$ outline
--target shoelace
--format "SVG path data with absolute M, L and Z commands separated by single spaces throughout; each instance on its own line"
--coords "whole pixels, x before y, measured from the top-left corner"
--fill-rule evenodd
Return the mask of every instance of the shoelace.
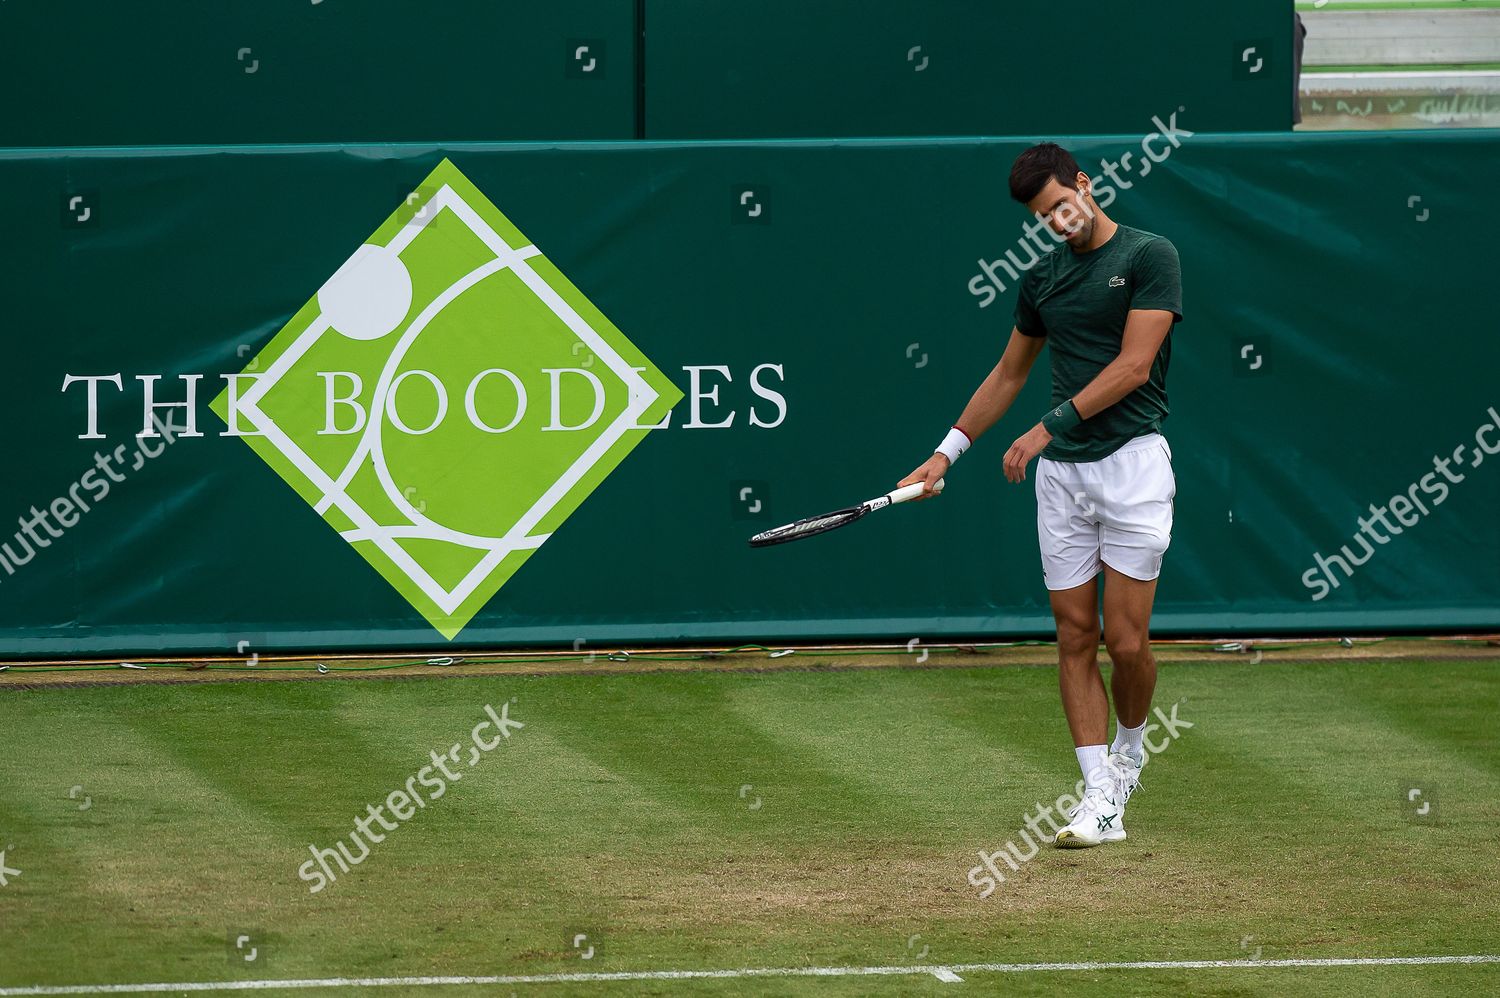
M 1133 777 L 1124 768 L 1113 762 L 1113 756 L 1106 757 L 1105 764 L 1107 769 L 1121 787 L 1126 800 L 1141 788 L 1141 768 L 1137 768 Z
M 1109 803 L 1102 791 L 1095 788 L 1086 789 L 1083 799 L 1067 812 L 1070 822 L 1075 819 L 1089 802 L 1091 793 L 1097 794 L 1102 801 Z M 1097 811 L 1100 809 L 1100 805 L 1091 805 L 1091 810 Z

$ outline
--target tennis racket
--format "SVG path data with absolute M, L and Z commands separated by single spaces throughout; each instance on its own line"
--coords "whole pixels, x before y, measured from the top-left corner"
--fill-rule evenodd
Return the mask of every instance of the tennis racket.
M 924 483 L 916 482 L 855 506 L 825 514 L 796 521 L 755 535 L 748 542 L 753 547 L 764 547 L 802 539 L 824 533 L 855 522 L 875 510 L 913 499 L 924 492 Z M 934 495 L 944 489 L 944 480 L 940 479 L 932 489 Z

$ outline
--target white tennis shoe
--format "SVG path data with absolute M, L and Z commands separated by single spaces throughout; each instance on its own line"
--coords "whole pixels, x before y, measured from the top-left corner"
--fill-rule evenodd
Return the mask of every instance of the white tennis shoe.
M 1124 808 L 1103 789 L 1092 787 L 1086 789 L 1083 798 L 1069 813 L 1070 822 L 1058 831 L 1052 843 L 1058 848 L 1085 848 L 1111 842 L 1121 841 L 1126 838 L 1123 822 Z
M 1138 761 L 1128 754 L 1121 752 L 1112 752 L 1106 757 L 1105 768 L 1114 780 L 1114 800 L 1118 802 L 1122 812 L 1139 785 L 1140 774 L 1145 760 Z

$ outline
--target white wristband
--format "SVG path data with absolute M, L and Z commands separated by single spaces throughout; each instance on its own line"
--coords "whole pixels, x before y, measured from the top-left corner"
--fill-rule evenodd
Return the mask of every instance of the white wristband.
M 943 454 L 949 461 L 951 466 L 971 445 L 971 439 L 961 430 L 954 426 L 948 433 L 940 445 L 936 448 L 935 452 Z

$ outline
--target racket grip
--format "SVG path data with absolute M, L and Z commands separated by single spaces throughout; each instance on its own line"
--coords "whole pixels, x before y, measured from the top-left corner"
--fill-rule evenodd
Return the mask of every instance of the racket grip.
M 892 504 L 904 502 L 915 498 L 923 494 L 925 486 L 923 482 L 916 482 L 887 493 Z M 944 487 L 944 479 L 939 479 L 933 487 L 933 494 L 940 493 Z

